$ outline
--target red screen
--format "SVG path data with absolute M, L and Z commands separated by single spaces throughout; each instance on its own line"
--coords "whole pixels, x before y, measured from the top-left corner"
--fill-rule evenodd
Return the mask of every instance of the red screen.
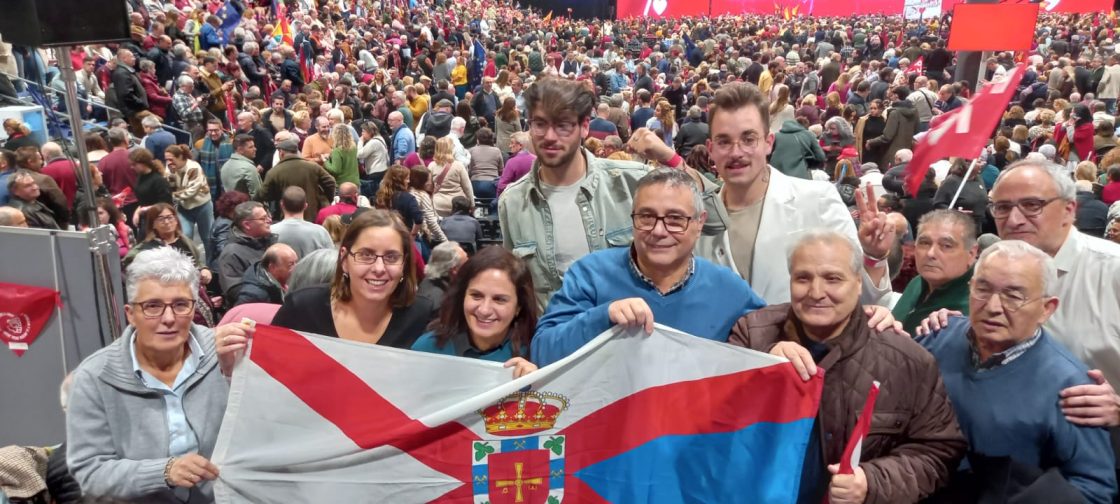
M 955 8 L 947 46 L 948 50 L 959 51 L 969 50 L 977 51 L 1030 50 L 1039 8 L 1039 4 L 957 4 Z M 993 23 L 996 18 L 999 22 Z
M 618 18 L 643 17 L 659 18 L 664 17 L 703 16 L 708 15 L 708 6 L 706 2 L 700 2 L 693 0 L 618 0 L 616 14 Z

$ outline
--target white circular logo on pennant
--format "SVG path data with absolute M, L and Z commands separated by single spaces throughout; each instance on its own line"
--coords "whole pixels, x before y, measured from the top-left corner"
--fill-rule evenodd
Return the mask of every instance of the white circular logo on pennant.
M 30 317 L 24 314 L 0 313 L 0 329 L 8 339 L 15 341 L 20 341 L 27 338 L 30 334 L 31 324 Z

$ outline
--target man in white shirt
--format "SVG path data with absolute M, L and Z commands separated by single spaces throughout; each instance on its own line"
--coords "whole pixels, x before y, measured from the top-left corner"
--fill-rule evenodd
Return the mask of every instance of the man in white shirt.
M 447 136 L 452 139 L 454 145 L 454 149 L 453 153 L 454 159 L 466 167 L 470 166 L 471 160 L 470 152 L 463 146 L 460 140 L 465 131 L 466 121 L 460 117 L 455 117 L 451 123 L 450 133 Z

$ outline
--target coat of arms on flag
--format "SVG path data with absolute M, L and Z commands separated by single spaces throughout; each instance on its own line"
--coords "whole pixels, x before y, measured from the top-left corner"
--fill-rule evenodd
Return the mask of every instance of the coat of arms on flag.
M 489 436 L 508 436 L 504 438 L 478 440 L 473 443 L 472 481 L 475 504 L 538 503 L 557 504 L 563 500 L 565 435 L 534 436 L 530 435 L 554 428 L 559 415 L 568 408 L 569 402 L 563 395 L 546 392 L 527 391 L 513 394 L 504 398 L 494 405 L 479 411 Z
M 743 503 L 796 503 L 802 465 L 823 385 L 822 376 L 804 383 L 784 359 L 688 335 L 658 325 L 653 334 L 617 327 L 604 332 L 570 356 L 515 380 L 502 364 L 360 344 L 258 324 L 249 352 L 235 367 L 227 408 L 212 460 L 222 471 L 214 489 L 218 503 L 283 503 L 292 502 L 512 504 L 700 502 Z

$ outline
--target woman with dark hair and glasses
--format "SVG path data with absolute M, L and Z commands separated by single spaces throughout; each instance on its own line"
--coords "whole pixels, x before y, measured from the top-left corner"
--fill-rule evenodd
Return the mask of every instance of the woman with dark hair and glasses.
M 137 254 L 144 251 L 166 246 L 176 249 L 182 254 L 190 258 L 199 271 L 202 284 L 207 286 L 212 278 L 211 270 L 200 261 L 201 254 L 196 244 L 183 234 L 178 215 L 174 208 L 166 203 L 157 203 L 146 208 L 144 219 L 143 239 L 129 254 L 122 262 L 127 270 L 133 262 Z
M 531 276 L 527 267 L 521 260 L 502 247 L 490 246 L 480 251 L 465 263 L 453 278 L 440 306 L 438 319 L 431 325 L 432 331 L 420 337 L 412 347 L 413 350 L 500 362 L 514 369 L 514 379 L 538 368 L 528 361 L 530 346 L 539 314 Z
M 425 329 L 433 306 L 427 299 L 416 297 L 418 275 L 413 258 L 412 238 L 399 217 L 389 210 L 375 209 L 362 212 L 354 217 L 340 243 L 336 269 L 330 286 L 312 286 L 290 293 L 272 321 L 272 325 L 355 341 L 409 349 Z

